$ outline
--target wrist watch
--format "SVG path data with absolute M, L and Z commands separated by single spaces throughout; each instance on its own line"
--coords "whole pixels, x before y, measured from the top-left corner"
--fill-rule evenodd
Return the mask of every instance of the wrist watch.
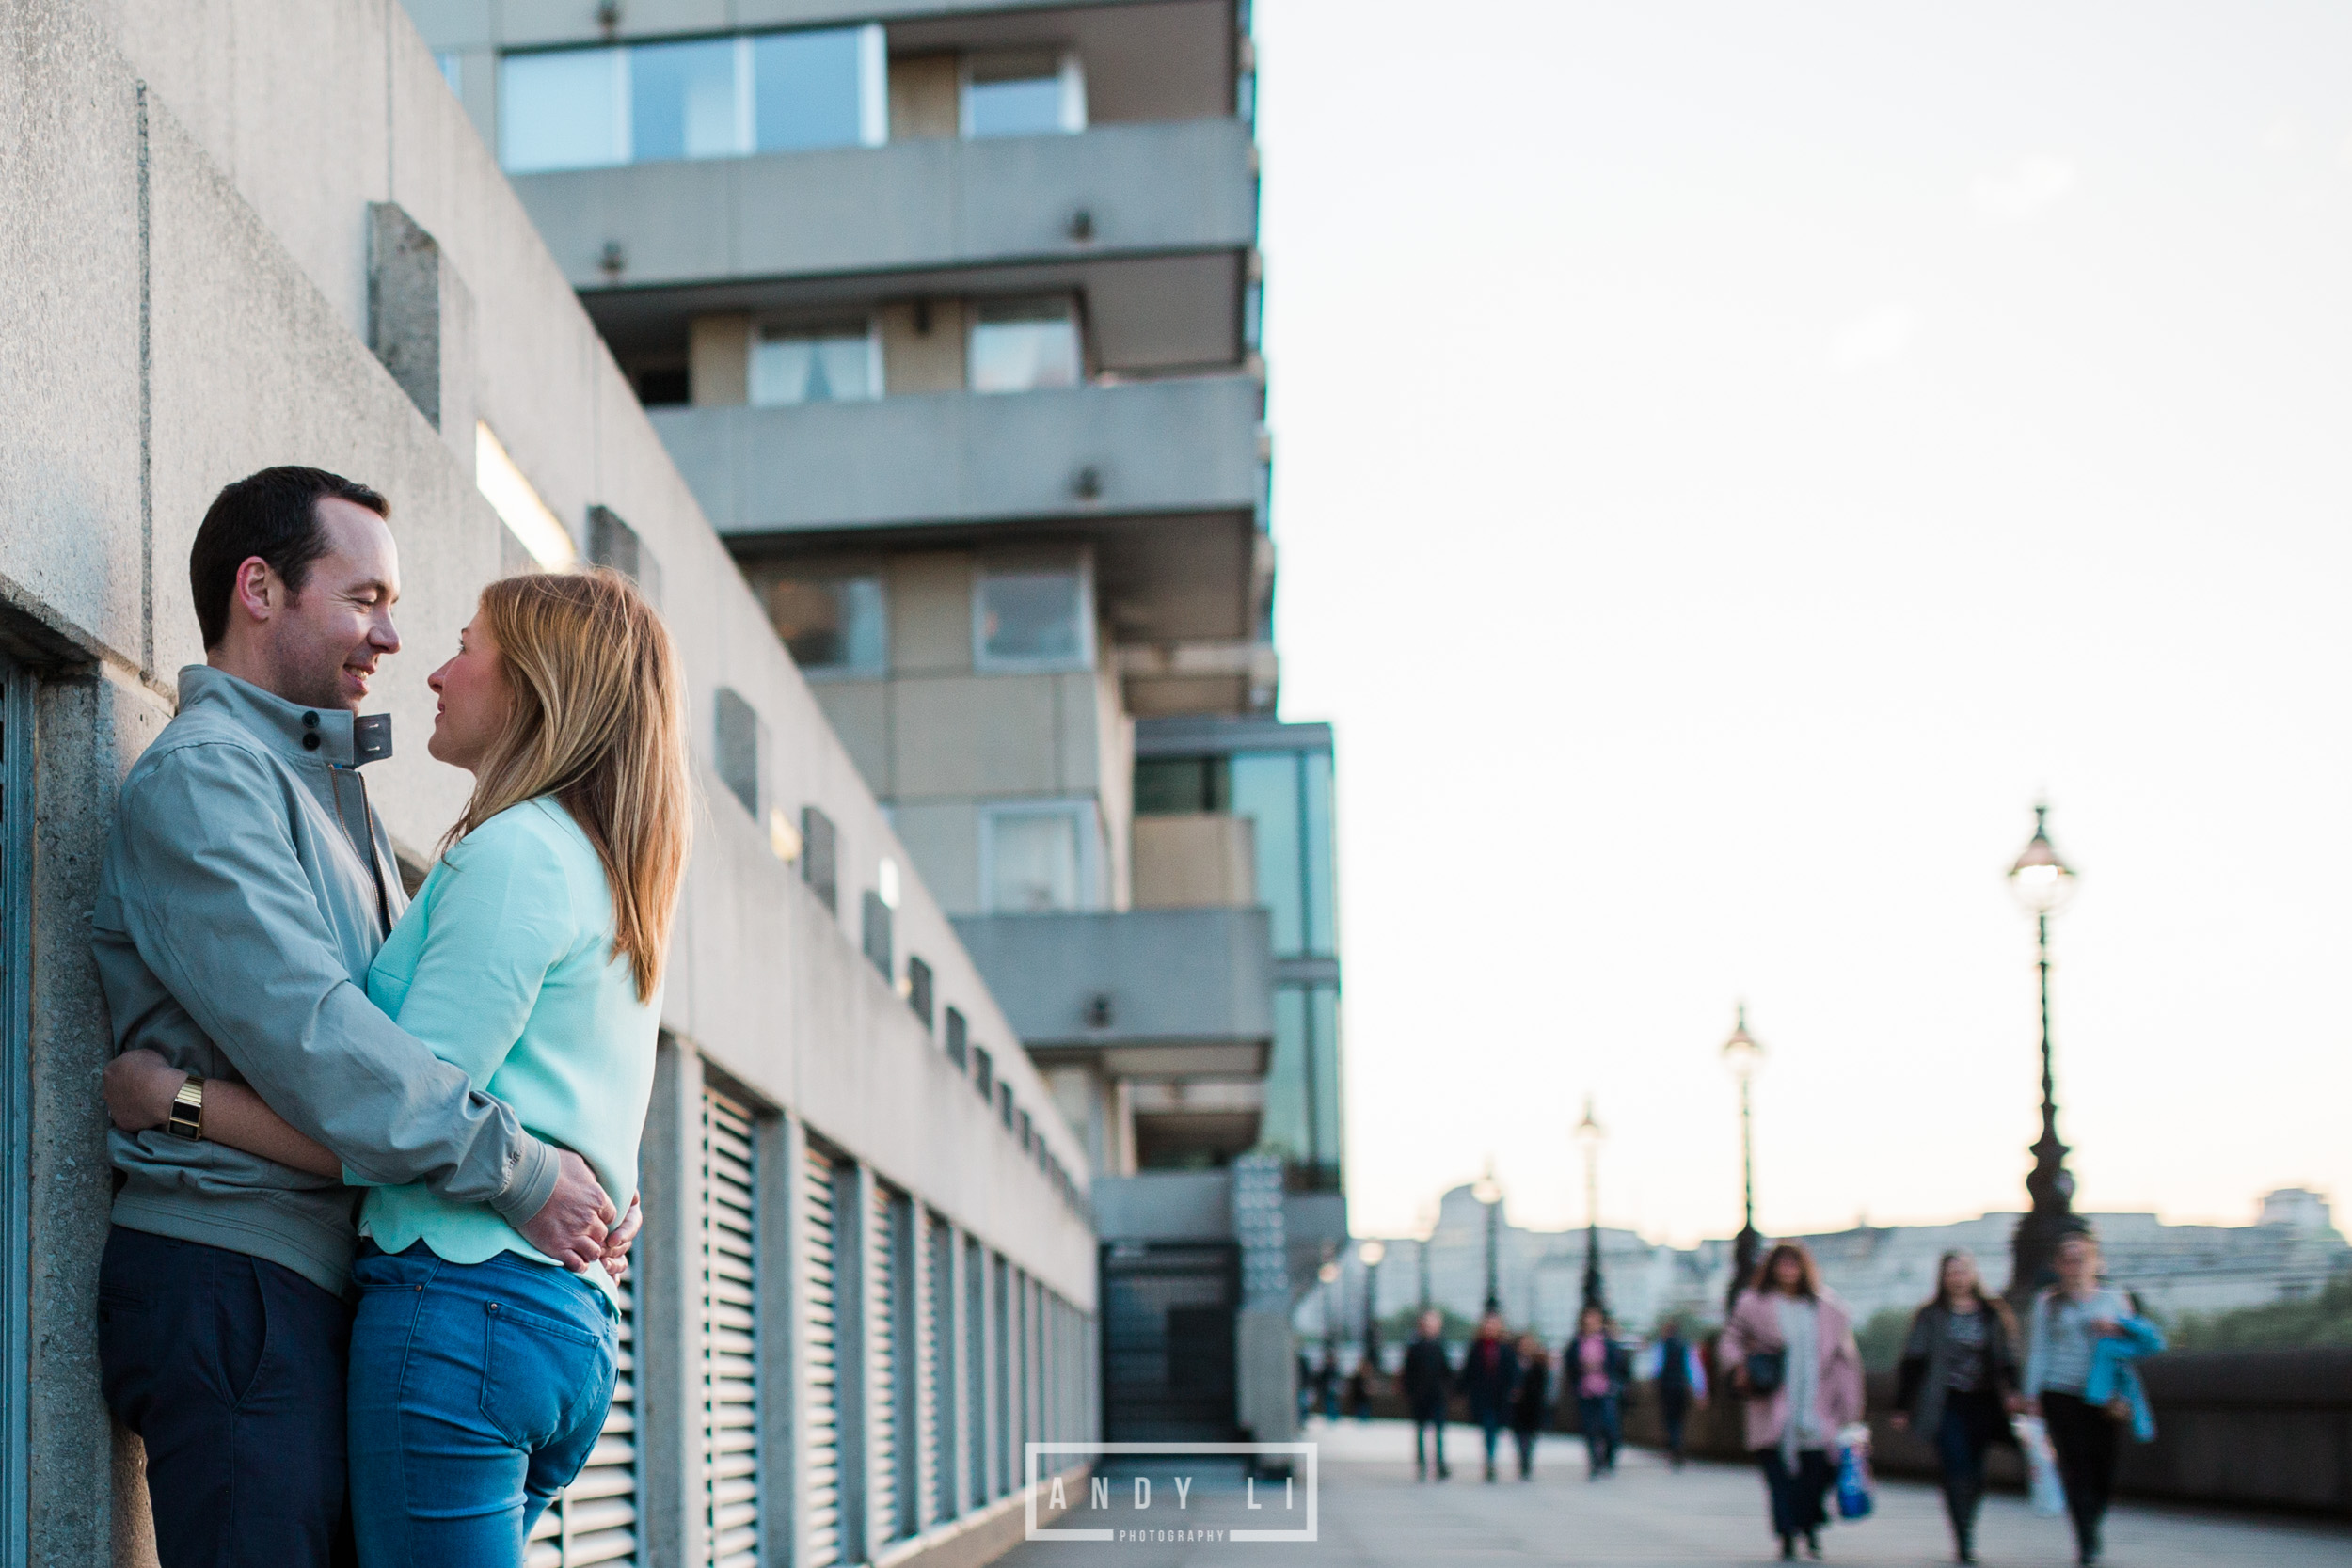
M 167 1130 L 173 1135 L 191 1140 L 201 1139 L 204 1080 L 190 1074 L 176 1092 L 169 1110 Z

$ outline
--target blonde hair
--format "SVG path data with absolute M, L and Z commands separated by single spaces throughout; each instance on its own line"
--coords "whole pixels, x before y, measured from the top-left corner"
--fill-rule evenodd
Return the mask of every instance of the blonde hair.
M 650 1001 L 660 979 L 691 834 L 682 672 L 669 630 L 627 578 L 606 567 L 582 572 L 516 576 L 493 582 L 479 596 L 481 619 L 496 647 L 513 698 L 506 723 L 476 772 L 475 786 L 464 813 L 442 842 L 444 852 L 500 812 L 549 794 L 565 807 L 596 850 L 606 873 L 613 908 L 613 956 L 628 958 L 640 1001 Z

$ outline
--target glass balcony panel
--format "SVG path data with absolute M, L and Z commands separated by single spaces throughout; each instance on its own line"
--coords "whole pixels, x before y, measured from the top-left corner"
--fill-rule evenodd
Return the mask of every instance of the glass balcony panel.
M 1305 884 L 1301 865 L 1301 808 L 1297 755 L 1294 752 L 1238 754 L 1231 762 L 1232 812 L 1252 819 L 1257 859 L 1257 895 L 1272 914 L 1275 955 L 1291 958 L 1305 953 Z
M 733 38 L 637 46 L 630 50 L 631 158 L 637 162 L 729 156 L 746 151 L 739 110 L 738 43 Z
M 589 49 L 508 55 L 500 64 L 500 135 L 503 167 L 512 174 L 606 166 L 628 162 L 630 142 L 627 55 L 622 49 Z
M 860 28 L 765 34 L 752 40 L 756 150 L 763 152 L 799 150 L 860 145 L 865 119 Z
M 987 819 L 991 908 L 1000 913 L 1042 913 L 1078 909 L 1080 897 L 1079 817 L 1074 811 L 993 813 Z
M 983 393 L 1019 392 L 1075 387 L 1081 377 L 1077 327 L 1066 306 L 985 308 L 973 328 L 970 359 L 970 389 Z
M 769 586 L 766 596 L 770 615 L 799 666 L 805 671 L 881 673 L 887 664 L 884 588 L 880 577 L 863 576 L 823 579 L 781 579 Z

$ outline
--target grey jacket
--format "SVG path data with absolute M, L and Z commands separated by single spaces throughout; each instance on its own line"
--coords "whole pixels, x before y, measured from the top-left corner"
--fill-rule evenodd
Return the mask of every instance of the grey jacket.
M 336 1152 L 353 1178 L 390 1185 L 421 1180 L 455 1200 L 485 1203 L 517 1226 L 544 1206 L 557 1178 L 554 1149 L 527 1133 L 503 1103 L 472 1090 L 466 1074 L 395 1025 L 365 994 L 368 967 L 405 902 L 387 836 L 355 765 L 354 715 L 340 709 L 307 710 L 208 666 L 181 672 L 179 713 L 133 768 L 122 788 L 101 876 L 92 945 L 119 1051 L 146 1047 L 199 1076 L 248 1083 L 285 1120 Z M 112 1213 L 117 1225 L 265 1258 L 342 1293 L 355 1247 L 353 1189 L 215 1143 L 112 1130 L 111 1161 L 123 1177 Z

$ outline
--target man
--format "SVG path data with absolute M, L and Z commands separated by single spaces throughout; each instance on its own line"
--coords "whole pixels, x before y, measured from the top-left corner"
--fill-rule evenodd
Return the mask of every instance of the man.
M 103 866 L 92 943 L 119 1053 L 145 1047 L 189 1074 L 169 1129 L 109 1133 L 119 1187 L 101 1276 L 100 1369 L 109 1408 L 142 1437 L 162 1568 L 221 1564 L 320 1565 L 347 1553 L 344 1392 L 355 1199 L 351 1188 L 201 1139 L 202 1083 L 214 1077 L 248 1083 L 280 1116 L 336 1152 L 354 1181 L 426 1182 L 450 1198 L 489 1204 L 550 1258 L 580 1270 L 629 1240 L 584 1161 L 525 1133 L 512 1114 L 370 1004 L 363 987 L 373 955 L 407 901 L 358 766 L 389 753 L 388 722 L 356 718 L 381 657 L 397 651 L 398 564 L 382 496 L 316 468 L 270 468 L 224 488 L 199 529 L 189 569 L 208 663 L 180 673 L 180 712 L 129 773 Z
M 1439 1481 L 1450 1478 L 1443 1451 L 1443 1433 L 1453 1374 L 1441 1340 L 1442 1317 L 1436 1309 L 1427 1309 L 1418 1319 L 1416 1338 L 1408 1344 L 1399 1379 L 1414 1423 L 1417 1481 L 1428 1480 L 1433 1447 L 1436 1474 Z
M 1651 1378 L 1657 1395 L 1671 1468 L 1679 1469 L 1684 1462 L 1688 1413 L 1693 1405 L 1704 1410 L 1708 1400 L 1703 1360 L 1688 1337 L 1683 1320 L 1677 1315 L 1665 1319 L 1659 1338 L 1651 1347 Z
M 1519 1369 L 1515 1346 L 1506 1336 L 1502 1313 L 1490 1310 L 1483 1315 L 1475 1337 L 1465 1353 L 1459 1379 L 1472 1419 L 1481 1429 L 1484 1446 L 1486 1481 L 1497 1481 L 1496 1455 L 1501 1433 L 1509 1418 L 1511 1401 L 1518 1387 Z

